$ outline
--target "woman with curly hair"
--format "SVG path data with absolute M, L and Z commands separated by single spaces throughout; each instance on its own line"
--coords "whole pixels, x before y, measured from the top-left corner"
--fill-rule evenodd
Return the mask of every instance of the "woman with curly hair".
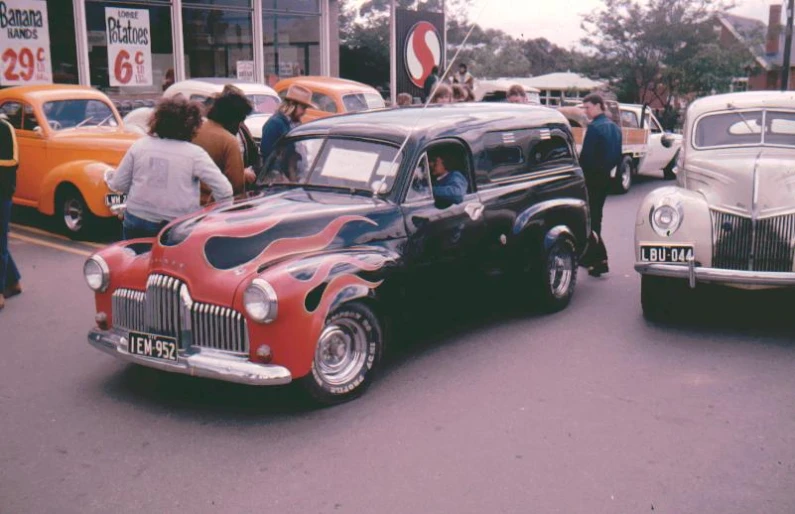
M 180 97 L 162 99 L 157 105 L 148 123 L 148 136 L 138 140 L 130 147 L 115 172 L 110 172 L 104 177 L 110 189 L 127 194 L 126 209 L 123 224 L 123 238 L 128 239 L 156 236 L 167 223 L 178 217 L 197 211 L 200 207 L 200 181 L 209 186 L 215 199 L 219 202 L 231 198 L 233 191 L 230 183 L 204 149 L 191 143 L 202 122 L 201 106 Z

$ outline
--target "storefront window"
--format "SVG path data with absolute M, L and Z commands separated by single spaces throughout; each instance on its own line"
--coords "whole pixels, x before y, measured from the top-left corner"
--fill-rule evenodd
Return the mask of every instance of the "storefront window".
M 291 13 L 320 13 L 320 4 L 319 0 L 263 0 L 263 10 L 273 10 Z
M 320 73 L 320 46 L 319 42 L 320 16 L 285 16 L 266 13 L 263 16 L 265 66 L 266 82 L 271 86 L 282 79 L 300 75 L 316 75 Z
M 253 61 L 252 10 L 213 10 L 184 7 L 183 12 L 183 31 L 186 59 L 186 73 L 188 77 L 237 77 L 237 61 Z M 233 0 L 223 0 L 228 3 Z
M 53 83 L 68 84 L 77 84 L 79 80 L 75 42 L 76 40 L 73 3 L 71 0 L 63 0 L 59 2 L 47 2 L 47 15 L 49 23 L 50 47 L 53 78 Z
M 143 4 L 139 2 L 117 2 L 88 0 L 86 7 L 91 85 L 99 88 L 115 99 L 155 99 L 161 95 L 165 85 L 173 78 L 173 47 L 171 33 L 171 14 L 168 2 L 159 2 L 155 5 Z M 106 7 L 147 11 L 149 20 L 149 32 L 142 41 L 147 41 L 151 55 L 151 80 L 148 76 L 150 66 L 146 64 L 145 79 L 151 85 L 119 86 L 111 86 L 111 75 L 117 68 L 122 79 L 128 79 L 128 71 L 134 63 L 125 60 L 109 63 L 108 41 L 106 27 Z M 124 21 L 120 21 L 121 28 L 128 26 Z
M 240 7 L 251 8 L 252 4 L 252 0 L 183 0 L 183 7 L 198 6 L 223 6 Z

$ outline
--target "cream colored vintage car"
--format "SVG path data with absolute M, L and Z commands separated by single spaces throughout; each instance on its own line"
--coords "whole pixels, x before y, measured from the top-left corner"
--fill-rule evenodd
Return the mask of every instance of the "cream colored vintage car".
M 642 275 L 641 298 L 644 315 L 652 319 L 662 319 L 674 313 L 688 289 L 706 282 L 744 288 L 795 286 L 794 258 L 795 254 L 795 92 L 745 92 L 708 97 L 693 102 L 687 112 L 682 148 L 677 167 L 677 186 L 655 189 L 643 201 L 637 213 L 635 236 L 635 269 Z

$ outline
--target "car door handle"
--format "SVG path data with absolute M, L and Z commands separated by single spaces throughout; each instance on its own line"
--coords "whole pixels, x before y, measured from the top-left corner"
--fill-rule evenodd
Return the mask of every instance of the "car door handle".
M 484 205 L 478 201 L 474 201 L 466 204 L 464 208 L 465 211 L 474 222 L 482 218 L 483 213 L 484 209 Z

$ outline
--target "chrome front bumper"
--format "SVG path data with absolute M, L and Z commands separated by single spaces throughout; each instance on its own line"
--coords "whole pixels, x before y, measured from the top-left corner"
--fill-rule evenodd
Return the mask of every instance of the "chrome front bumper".
M 765 272 L 708 268 L 697 266 L 692 261 L 687 264 L 644 263 L 635 263 L 635 269 L 638 273 L 665 277 L 687 279 L 691 288 L 694 288 L 697 282 L 710 282 L 722 284 L 750 285 L 780 287 L 795 286 L 795 272 Z
M 126 332 L 122 330 L 103 330 L 95 328 L 88 333 L 88 340 L 91 345 L 119 359 L 165 371 L 212 379 L 257 386 L 283 385 L 291 382 L 292 376 L 288 369 L 277 365 L 253 363 L 243 356 L 237 356 L 213 350 L 203 349 L 199 352 L 191 354 L 180 351 L 176 362 L 169 362 L 136 355 L 128 353 L 128 341 Z

